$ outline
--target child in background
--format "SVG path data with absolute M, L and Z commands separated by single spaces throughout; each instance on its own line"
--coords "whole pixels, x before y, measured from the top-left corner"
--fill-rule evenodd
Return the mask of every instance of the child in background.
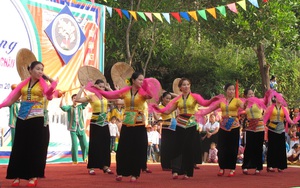
M 300 145 L 297 143 L 295 143 L 292 148 L 287 154 L 288 164 L 295 164 L 299 163 L 300 149 Z
M 290 127 L 289 132 L 289 138 L 290 136 L 289 140 L 289 144 L 290 148 L 294 146 L 294 144 L 298 143 L 299 145 L 299 135 L 298 137 L 297 132 L 298 128 L 297 125 L 292 125 L 292 127 Z
M 243 163 L 244 153 L 244 147 L 241 145 L 240 145 L 238 150 L 237 163 L 239 164 Z
M 210 148 L 208 158 L 208 163 L 218 163 L 218 157 L 217 155 L 218 151 L 216 147 L 216 145 L 213 141 L 210 146 Z
M 111 120 L 108 125 L 109 126 L 110 136 L 110 149 L 113 154 L 115 151 L 115 146 L 116 138 L 119 137 L 119 130 L 117 124 L 116 125 L 117 120 L 116 116 L 112 116 L 111 119 Z

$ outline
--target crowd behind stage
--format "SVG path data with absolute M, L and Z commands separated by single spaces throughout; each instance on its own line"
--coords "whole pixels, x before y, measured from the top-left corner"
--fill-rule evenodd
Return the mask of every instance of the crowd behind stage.
M 199 124 L 199 131 L 201 147 L 201 162 L 198 164 L 213 163 L 218 163 L 217 154 L 217 140 L 207 138 L 212 130 L 208 128 L 210 123 L 208 119 L 213 119 L 209 116 L 216 116 L 213 112 L 212 114 L 206 116 L 207 121 L 205 125 Z M 299 141 L 300 135 L 300 129 L 298 125 L 291 125 L 286 122 L 285 140 L 286 138 L 286 145 L 287 165 L 296 165 L 300 166 L 300 146 Z M 147 159 L 149 163 L 155 163 L 160 162 L 161 131 L 161 120 L 155 121 L 150 118 L 150 122 L 147 127 L 147 133 L 149 145 L 147 151 Z M 246 125 L 244 121 L 245 119 L 245 114 L 240 114 L 239 120 L 241 125 L 240 132 L 240 137 L 238 153 L 236 164 L 243 164 L 245 146 L 246 144 L 246 133 L 244 129 Z M 266 164 L 268 144 L 268 140 L 264 140 L 262 147 L 263 147 L 262 162 Z M 290 116 L 292 120 L 299 112 L 299 108 L 290 109 Z M 217 139 L 219 127 L 219 121 L 215 121 L 214 133 Z M 199 169 L 198 165 L 195 163 L 194 169 Z

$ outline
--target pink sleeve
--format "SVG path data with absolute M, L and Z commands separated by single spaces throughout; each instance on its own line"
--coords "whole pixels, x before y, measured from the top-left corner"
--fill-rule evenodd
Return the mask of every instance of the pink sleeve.
M 157 103 L 159 100 L 159 94 L 161 86 L 158 80 L 157 80 L 153 78 L 145 78 L 142 86 L 139 90 L 139 94 L 143 96 L 146 96 L 146 98 L 153 98 Z M 147 97 L 148 96 L 150 97 Z
M 198 103 L 199 104 L 202 106 L 205 106 L 206 107 L 219 100 L 222 98 L 224 98 L 224 95 L 220 94 L 222 95 L 218 95 L 208 100 L 205 100 L 201 95 L 193 93 L 191 93 L 191 94 Z
M 26 79 L 19 84 L 18 85 L 15 89 L 10 92 L 10 93 L 4 101 L 0 104 L 0 108 L 8 106 L 9 102 L 11 102 L 11 101 L 21 90 L 29 81 L 30 79 L 30 77 Z
M 93 86 L 95 85 L 91 82 L 88 82 L 88 83 L 85 88 L 87 90 L 91 92 L 96 94 L 97 97 L 101 98 L 103 96 L 108 99 L 117 99 L 121 98 L 122 94 L 123 94 L 131 89 L 131 86 L 129 86 L 125 87 L 120 90 L 108 91 L 103 91 Z
M 49 87 L 45 80 L 41 77 L 39 81 L 43 89 L 43 92 L 46 97 L 48 100 L 52 100 L 53 99 L 53 95 L 54 95 L 57 84 L 57 81 L 53 81 Z
M 264 121 L 265 125 L 270 118 L 271 116 L 271 112 L 272 113 L 275 106 L 275 104 L 274 104 L 270 106 L 269 106 L 266 111 L 263 118 L 263 123 Z

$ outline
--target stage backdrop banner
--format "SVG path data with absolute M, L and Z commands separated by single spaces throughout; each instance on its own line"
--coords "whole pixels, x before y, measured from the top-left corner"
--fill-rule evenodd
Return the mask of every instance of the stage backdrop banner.
M 1 1 L 0 12 L 0 24 L 1 24 L 0 37 L 0 101 L 2 101 L 10 94 L 12 84 L 18 84 L 21 80 L 17 72 L 16 59 L 17 52 L 22 48 L 29 48 L 35 55 L 37 60 L 43 62 L 45 74 L 59 81 L 57 88 L 66 92 L 66 103 L 71 104 L 71 95 L 77 92 L 80 85 L 77 76 L 78 69 L 84 65 L 92 66 L 104 72 L 104 49 L 105 21 L 105 7 L 102 5 L 88 2 L 84 3 L 70 2 L 62 0 L 49 1 L 43 0 L 6 0 Z M 60 99 L 55 99 L 50 101 L 48 106 L 50 122 L 50 142 L 48 150 L 48 156 L 47 163 L 63 162 L 70 161 L 71 140 L 69 132 L 66 127 L 66 114 L 59 107 Z M 11 144 L 10 129 L 8 125 L 9 109 L 3 107 L 0 111 L 0 164 L 7 164 L 8 162 L 11 149 Z M 87 129 L 87 135 L 89 129 L 88 125 L 90 113 L 89 107 L 85 113 Z

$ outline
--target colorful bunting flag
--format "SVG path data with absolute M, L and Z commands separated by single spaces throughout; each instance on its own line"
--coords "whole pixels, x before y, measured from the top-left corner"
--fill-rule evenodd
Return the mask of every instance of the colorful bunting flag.
M 110 16 L 111 18 L 112 16 L 112 7 L 107 7 L 106 5 L 106 8 Z
M 143 21 L 147 21 L 145 14 L 142 12 L 137 12 L 139 16 L 143 19 L 145 20 Z
M 238 11 L 236 7 L 236 4 L 234 3 L 230 3 L 232 4 L 227 4 L 227 6 L 232 12 L 237 13 L 238 13 Z
M 170 24 L 171 23 L 170 20 L 170 14 L 168 13 L 162 13 L 162 14 L 167 22 Z
M 156 18 L 162 22 L 163 22 L 163 20 L 160 13 L 153 13 L 153 14 Z
M 239 4 L 246 12 L 246 0 L 241 1 L 237 2 L 237 4 Z
M 129 11 L 129 12 L 133 17 L 136 21 L 137 20 L 137 16 L 136 11 Z
M 172 12 L 170 13 L 178 22 L 182 23 L 181 22 L 180 14 L 177 12 Z
M 216 19 L 216 12 L 215 8 L 210 8 L 205 10 L 208 12 Z
M 198 19 L 196 11 L 189 11 L 188 13 L 194 20 L 198 21 Z
M 226 17 L 226 10 L 225 6 L 219 6 L 215 8 L 218 9 L 221 14 L 225 17 Z
M 207 20 L 207 18 L 205 10 L 199 10 L 197 11 L 200 16 L 204 19 Z
M 152 23 L 153 22 L 152 13 L 149 12 L 145 12 L 145 14 L 149 19 Z
M 115 8 L 115 10 L 119 15 L 122 20 L 122 14 L 121 9 Z
M 251 4 L 258 8 L 259 8 L 259 6 L 257 0 L 248 0 Z
M 190 21 L 190 19 L 187 12 L 180 12 L 180 16 L 187 20 L 188 21 Z
M 121 10 L 124 15 L 129 19 L 130 19 L 130 16 L 128 11 L 123 9 Z

